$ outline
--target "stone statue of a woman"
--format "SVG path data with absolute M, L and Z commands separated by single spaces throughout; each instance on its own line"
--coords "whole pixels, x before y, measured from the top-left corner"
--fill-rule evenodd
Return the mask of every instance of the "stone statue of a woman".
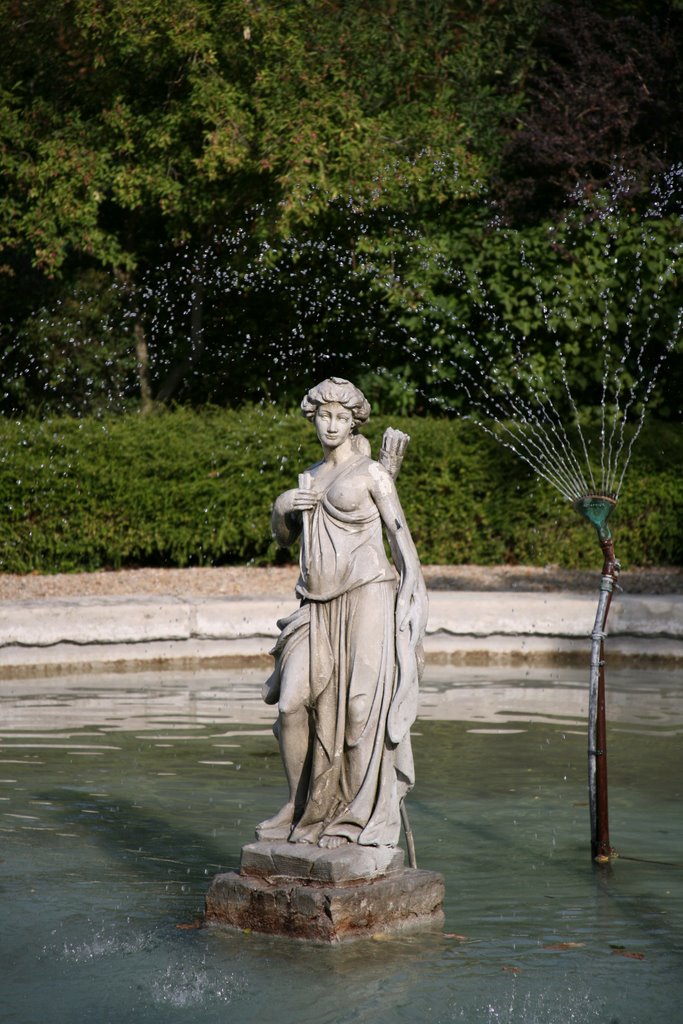
M 416 714 L 422 643 L 427 615 L 427 597 L 417 554 L 393 482 L 407 438 L 400 434 L 394 446 L 386 437 L 379 463 L 369 458 L 369 444 L 356 430 L 369 418 L 370 407 L 361 391 L 345 379 L 329 378 L 309 391 L 302 403 L 303 414 L 314 423 L 324 457 L 299 477 L 299 486 L 278 496 L 271 521 L 276 541 L 286 547 L 301 537 L 301 573 L 296 590 L 302 604 L 293 614 L 278 624 L 282 631 L 274 651 L 276 666 L 263 691 L 266 702 L 278 705 L 277 734 L 289 787 L 289 800 L 275 816 L 257 826 L 258 839 L 311 843 L 331 849 L 348 842 L 365 845 L 394 846 L 399 839 L 401 802 L 415 780 L 409 730 Z M 395 568 L 385 554 L 383 531 L 387 537 Z

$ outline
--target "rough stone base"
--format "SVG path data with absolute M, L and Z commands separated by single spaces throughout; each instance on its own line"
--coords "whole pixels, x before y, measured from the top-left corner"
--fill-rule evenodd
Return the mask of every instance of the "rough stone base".
M 443 925 L 444 878 L 435 872 L 403 867 L 402 850 L 348 845 L 333 851 L 295 844 L 260 842 L 243 847 L 241 871 L 215 875 L 207 894 L 205 921 L 210 924 L 325 943 L 333 943 L 385 933 Z

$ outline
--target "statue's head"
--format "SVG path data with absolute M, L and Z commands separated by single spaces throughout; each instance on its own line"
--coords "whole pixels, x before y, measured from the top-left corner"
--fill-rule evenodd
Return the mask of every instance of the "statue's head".
M 366 422 L 370 415 L 370 405 L 361 390 L 347 380 L 335 377 L 331 377 L 323 381 L 311 389 L 305 396 L 301 403 L 301 409 L 304 416 L 311 421 L 315 420 L 316 411 L 320 406 L 331 403 L 337 403 L 341 405 L 352 413 L 355 431 L 358 426 Z

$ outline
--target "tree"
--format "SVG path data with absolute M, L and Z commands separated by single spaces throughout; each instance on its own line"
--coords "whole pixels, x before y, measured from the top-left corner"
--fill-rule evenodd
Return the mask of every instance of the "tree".
M 440 202 L 452 201 L 477 171 L 477 160 L 462 144 L 447 57 L 457 46 L 461 5 L 319 0 L 253 3 L 248 0 L 119 0 L 6 0 L 0 11 L 0 25 L 9 55 L 0 72 L 0 242 L 5 274 L 17 278 L 30 263 L 49 299 L 49 279 L 75 276 L 90 267 L 106 271 L 124 309 L 138 320 L 135 341 L 142 384 L 167 400 L 206 353 L 204 251 L 214 238 L 247 219 L 253 239 L 274 238 L 326 215 L 330 197 L 357 194 L 405 207 L 417 193 Z M 166 339 L 165 378 L 150 358 L 142 281 L 176 253 L 191 267 L 188 316 L 183 339 Z M 461 178 L 429 174 L 436 160 L 459 164 Z M 32 294 L 15 303 L 15 322 L 36 307 Z
M 569 255 L 548 233 L 562 230 L 562 207 L 568 192 L 587 225 L 600 217 L 600 197 L 613 154 L 627 166 L 631 191 L 620 198 L 624 223 L 645 214 L 637 190 L 675 151 L 680 103 L 680 20 L 669 0 L 623 2 L 603 0 L 596 11 L 557 14 L 537 0 L 259 0 L 0 0 L 0 22 L 8 56 L 0 67 L 0 350 L 6 370 L 2 411 L 91 409 L 130 402 L 237 402 L 268 396 L 292 402 L 302 373 L 359 372 L 387 404 L 404 410 L 427 407 L 420 394 L 440 394 L 468 337 L 490 343 L 494 334 L 484 308 L 508 320 L 542 364 L 554 351 L 532 274 L 520 266 L 520 249 L 531 252 L 549 289 L 589 272 L 588 246 Z M 569 343 L 577 369 L 585 365 L 595 307 L 585 300 Z M 664 257 L 678 242 L 673 220 L 662 235 Z M 594 270 L 603 273 L 605 260 L 598 246 Z M 595 395 L 594 378 L 584 381 L 587 398 Z M 677 308 L 671 289 L 665 309 Z M 489 286 L 482 307 L 480 280 Z
M 524 89 L 526 102 L 508 126 L 498 187 L 505 212 L 524 221 L 537 221 L 540 215 L 557 212 L 571 193 L 591 191 L 606 185 L 616 165 L 630 174 L 633 195 L 648 189 L 652 178 L 683 157 L 681 126 L 683 122 L 683 22 L 670 3 L 634 4 L 545 4 L 540 27 L 533 44 Z

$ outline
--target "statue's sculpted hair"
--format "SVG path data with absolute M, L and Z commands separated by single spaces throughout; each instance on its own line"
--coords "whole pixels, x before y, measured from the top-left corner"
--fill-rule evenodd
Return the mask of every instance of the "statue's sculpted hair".
M 330 403 L 339 403 L 353 414 L 354 428 L 364 423 L 369 419 L 371 408 L 363 393 L 349 381 L 341 378 L 332 377 L 323 381 L 311 389 L 305 396 L 301 403 L 301 409 L 304 416 L 310 420 L 314 420 L 317 409 L 322 405 Z

